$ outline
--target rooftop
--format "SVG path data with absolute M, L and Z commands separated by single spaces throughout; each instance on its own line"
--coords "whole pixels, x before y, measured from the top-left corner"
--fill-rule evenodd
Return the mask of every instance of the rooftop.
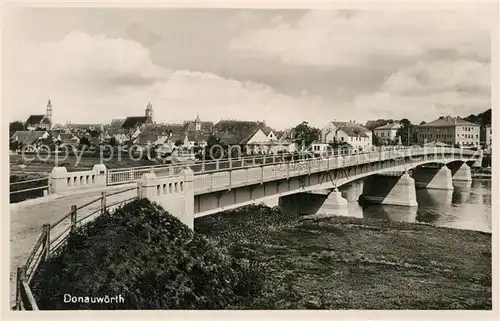
M 403 126 L 399 123 L 388 123 L 388 124 L 381 126 L 378 127 L 373 130 L 387 130 L 396 129 L 396 130 L 402 127 Z
M 460 118 L 461 117 L 455 117 L 448 116 L 444 117 L 441 117 L 435 120 L 425 124 L 419 126 L 424 127 L 437 127 L 456 126 L 480 126 L 477 124 L 472 123 Z

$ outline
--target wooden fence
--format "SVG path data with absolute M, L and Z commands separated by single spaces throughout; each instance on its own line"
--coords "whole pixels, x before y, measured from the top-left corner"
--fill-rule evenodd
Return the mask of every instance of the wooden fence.
M 28 257 L 24 265 L 17 268 L 16 292 L 16 310 L 38 310 L 38 306 L 30 287 L 31 283 L 36 272 L 41 263 L 45 261 L 59 248 L 66 242 L 70 234 L 75 228 L 88 222 L 94 218 L 105 213 L 122 204 L 141 198 L 140 183 L 138 186 L 117 191 L 112 193 L 102 192 L 101 196 L 80 206 L 72 205 L 70 211 L 55 222 L 51 224 L 44 224 L 40 235 Z M 137 190 L 136 196 L 108 204 L 107 199 L 113 196 L 127 192 Z M 99 202 L 98 208 L 87 213 L 81 217 L 77 217 L 82 209 L 87 208 Z

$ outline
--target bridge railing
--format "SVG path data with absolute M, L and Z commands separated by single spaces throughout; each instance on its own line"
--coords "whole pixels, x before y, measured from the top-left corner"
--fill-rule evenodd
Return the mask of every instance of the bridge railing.
M 71 232 L 75 230 L 78 226 L 83 225 L 94 219 L 98 216 L 110 211 L 122 204 L 132 201 L 141 197 L 140 190 L 140 185 L 110 193 L 102 192 L 100 197 L 94 199 L 80 206 L 72 205 L 70 210 L 64 215 L 56 221 L 51 224 L 44 224 L 41 233 L 29 255 L 25 263 L 21 266 L 17 268 L 16 289 L 16 310 L 38 310 L 38 306 L 30 287 L 33 279 L 41 263 L 45 261 L 58 249 L 66 242 Z M 136 196 L 131 197 L 111 203 L 107 203 L 111 197 L 128 192 L 137 190 Z M 82 213 L 84 208 L 89 211 L 86 213 Z
M 271 164 L 282 163 L 288 161 L 295 161 L 313 158 L 320 158 L 337 156 L 360 155 L 365 155 L 359 157 L 367 157 L 366 155 L 373 153 L 390 152 L 415 149 L 414 147 L 398 146 L 393 146 L 389 147 L 375 148 L 375 150 L 360 151 L 341 149 L 330 149 L 325 151 L 311 152 L 287 153 L 279 153 L 252 155 L 234 158 L 228 158 L 217 160 L 210 160 L 189 164 L 190 168 L 197 174 L 214 172 L 231 169 L 232 170 Z M 138 181 L 144 173 L 152 172 L 164 176 L 177 176 L 187 164 L 179 164 L 175 165 L 169 164 L 157 165 L 135 167 L 114 169 L 108 169 L 107 178 L 107 186 L 116 185 Z
M 276 160 L 286 158 L 291 160 L 301 158 L 311 154 L 305 153 L 292 154 L 290 153 L 284 153 L 282 154 L 266 154 L 240 157 L 236 158 L 229 158 L 217 160 L 209 160 L 201 162 L 197 162 L 189 164 L 190 167 L 195 173 L 216 171 L 237 168 L 241 168 L 263 164 L 276 162 Z M 161 165 L 157 165 L 134 167 L 126 168 L 108 169 L 107 185 L 117 185 L 137 181 L 141 178 L 143 174 L 151 172 L 156 173 L 160 173 L 164 176 L 175 176 L 179 174 L 186 165 L 186 164 L 165 164 Z
M 350 166 L 351 159 L 355 159 L 359 161 L 368 161 L 371 159 L 375 160 L 377 157 L 385 159 L 410 156 L 420 154 L 424 151 L 436 153 L 438 151 L 442 151 L 447 148 L 435 147 L 399 146 L 393 146 L 389 147 L 375 148 L 365 151 L 346 150 L 342 149 L 313 152 L 270 154 L 255 155 L 236 158 L 232 158 L 217 160 L 212 160 L 189 164 L 190 168 L 197 174 L 210 173 L 220 171 L 233 170 L 272 164 L 277 164 L 315 158 L 350 157 L 347 162 L 346 166 Z M 153 172 L 162 176 L 177 176 L 187 164 L 168 165 L 160 165 L 146 166 L 108 170 L 107 185 L 114 185 L 128 183 L 138 181 L 144 173 Z M 463 152 L 464 149 L 448 148 L 446 149 L 455 153 Z
M 420 157 L 424 157 L 420 160 L 440 160 L 446 155 L 454 155 L 467 154 L 463 157 L 469 157 L 466 155 L 474 155 L 473 151 L 462 152 L 456 149 L 451 148 L 444 150 L 440 148 L 431 148 L 414 147 L 405 149 L 375 152 L 362 154 L 338 156 L 330 154 L 323 157 L 311 158 L 294 161 L 283 161 L 267 164 L 261 164 L 257 166 L 242 168 L 233 168 L 221 171 L 212 171 L 196 173 L 194 186 L 195 194 L 224 189 L 227 189 L 281 179 L 287 179 L 291 177 L 315 173 L 334 169 L 345 168 L 353 166 L 388 160 L 401 161 L 408 159 L 415 156 Z

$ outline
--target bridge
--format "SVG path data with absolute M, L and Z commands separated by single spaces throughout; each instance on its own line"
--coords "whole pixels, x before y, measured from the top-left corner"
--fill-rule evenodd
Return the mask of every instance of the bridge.
M 97 164 L 91 171 L 75 172 L 67 172 L 63 166 L 54 168 L 49 178 L 47 203 L 60 203 L 71 195 L 80 194 L 84 199 L 86 192 L 100 192 L 130 184 L 138 186 L 143 196 L 162 205 L 167 210 L 192 228 L 194 218 L 246 205 L 263 202 L 270 204 L 277 204 L 280 198 L 283 203 L 289 196 L 300 193 L 316 193 L 328 196 L 328 202 L 337 202 L 341 206 L 344 202 L 336 189 L 342 185 L 363 178 L 367 180 L 361 197 L 364 202 L 397 205 L 416 206 L 415 188 L 453 189 L 452 180 L 471 180 L 470 166 L 479 165 L 482 159 L 482 151 L 437 147 L 414 147 L 347 155 L 333 152 L 316 157 L 303 157 L 305 154 L 281 156 L 275 155 L 260 155 L 227 160 L 202 162 L 188 166 L 161 165 L 109 170 L 102 164 Z M 49 199 L 55 195 L 56 199 Z
M 348 203 L 336 188 L 359 179 L 366 179 L 361 199 L 368 203 L 408 206 L 417 206 L 415 188 L 453 189 L 453 180 L 472 181 L 470 166 L 480 166 L 483 152 L 462 149 L 417 147 L 348 155 L 339 154 L 333 152 L 317 157 L 261 155 L 231 160 L 207 162 L 190 166 L 156 166 L 109 170 L 103 164 L 97 164 L 91 171 L 69 172 L 63 167 L 55 167 L 50 175 L 47 196 L 11 205 L 11 285 L 16 278 L 15 269 L 26 261 L 33 244 L 45 244 L 40 237 L 43 223 L 57 222 L 47 227 L 51 234 L 57 224 L 60 236 L 76 224 L 77 214 L 87 220 L 109 208 L 139 198 L 146 198 L 158 203 L 192 229 L 196 218 L 251 204 L 265 203 L 272 206 L 281 203 L 293 203 L 299 195 L 312 194 L 325 195 L 325 207 L 344 206 Z M 66 217 L 71 217 L 71 222 L 61 223 Z

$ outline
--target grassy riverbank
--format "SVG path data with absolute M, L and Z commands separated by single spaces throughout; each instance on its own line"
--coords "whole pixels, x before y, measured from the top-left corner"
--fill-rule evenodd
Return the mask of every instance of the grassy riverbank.
M 263 296 L 253 302 L 248 308 L 296 309 L 491 309 L 491 235 L 486 233 L 435 227 L 424 225 L 342 217 L 318 218 L 284 215 L 278 210 L 265 207 L 255 206 L 202 218 L 195 220 L 195 230 L 224 244 L 233 256 L 261 261 L 268 277 Z
M 254 206 L 196 219 L 194 234 L 184 225 L 164 211 L 146 200 L 132 202 L 113 214 L 99 217 L 93 222 L 78 229 L 65 246 L 43 264 L 34 279 L 34 294 L 42 309 L 205 309 L 209 308 L 230 309 L 491 309 L 491 235 L 487 233 L 434 227 L 426 225 L 340 217 L 323 218 L 302 216 L 298 214 L 284 214 L 276 208 Z M 115 295 L 122 294 L 125 298 L 124 304 L 70 304 L 62 302 L 64 293 L 85 296 Z
M 10 183 L 9 187 L 10 191 L 10 203 L 16 203 L 30 199 L 42 197 L 45 194 L 43 189 L 34 189 L 39 187 L 43 187 L 48 185 L 48 175 L 41 173 L 10 173 Z M 29 191 L 14 193 L 17 191 L 26 190 L 28 189 L 33 189 L 35 190 L 27 190 Z

